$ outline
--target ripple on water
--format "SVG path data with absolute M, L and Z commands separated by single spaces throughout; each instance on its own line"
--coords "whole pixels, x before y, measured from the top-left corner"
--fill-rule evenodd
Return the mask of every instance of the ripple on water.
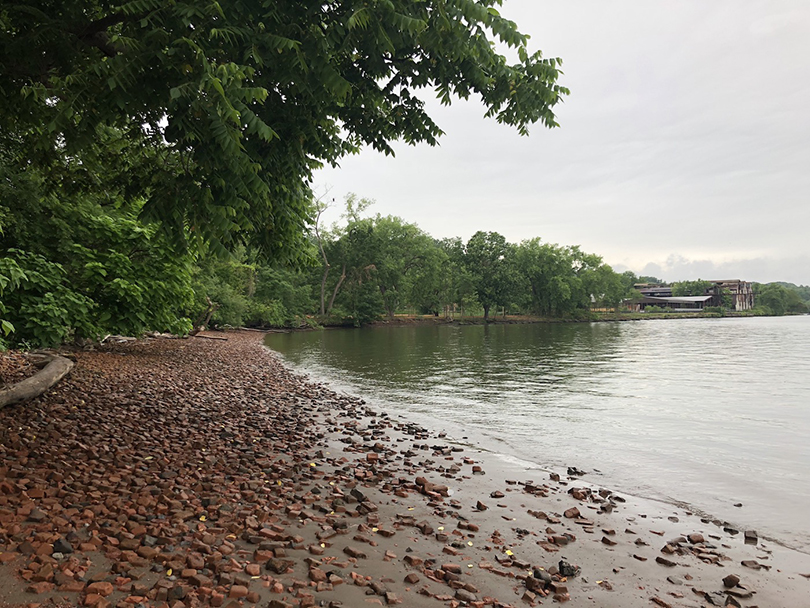
M 810 370 L 810 317 L 741 319 L 705 319 L 624 323 L 449 327 L 403 327 L 270 335 L 267 345 L 283 354 L 292 366 L 397 413 L 421 416 L 425 421 L 498 443 L 497 450 L 540 464 L 573 464 L 584 469 L 600 469 L 615 487 L 663 498 L 671 496 L 737 525 L 756 528 L 791 545 L 810 549 L 810 522 L 804 515 L 810 492 Z M 742 501 L 744 509 L 732 507 Z

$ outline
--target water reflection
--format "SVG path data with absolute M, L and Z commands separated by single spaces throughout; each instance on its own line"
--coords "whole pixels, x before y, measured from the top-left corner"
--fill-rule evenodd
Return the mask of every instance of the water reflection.
M 545 466 L 573 465 L 603 471 L 606 479 L 628 491 L 685 500 L 717 516 L 764 529 L 810 547 L 810 524 L 801 517 L 810 494 L 810 482 L 804 472 L 810 464 L 810 348 L 810 318 L 649 321 L 641 323 L 398 327 L 269 335 L 267 345 L 283 354 L 292 365 L 391 410 L 488 441 L 504 442 L 497 448 Z M 737 501 L 747 504 L 744 510 L 732 508 Z M 801 529 L 798 538 L 789 528 Z

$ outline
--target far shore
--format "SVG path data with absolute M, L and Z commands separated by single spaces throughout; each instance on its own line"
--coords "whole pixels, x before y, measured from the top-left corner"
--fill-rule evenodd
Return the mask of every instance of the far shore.
M 404 326 L 437 326 L 450 325 L 454 326 L 532 324 L 556 324 L 618 322 L 664 320 L 740 318 L 757 318 L 776 315 L 754 315 L 747 311 L 731 311 L 721 314 L 710 312 L 697 311 L 695 312 L 655 312 L 649 313 L 641 312 L 595 313 L 594 317 L 572 318 L 544 317 L 528 315 L 493 315 L 486 319 L 481 316 L 460 316 L 397 314 L 393 317 L 382 317 L 369 323 L 357 326 L 348 321 L 344 323 L 336 323 L 288 328 L 276 328 L 256 329 L 256 331 L 281 332 L 292 331 L 308 331 L 320 329 L 333 329 L 367 327 Z M 782 316 L 807 316 L 805 315 L 787 314 Z

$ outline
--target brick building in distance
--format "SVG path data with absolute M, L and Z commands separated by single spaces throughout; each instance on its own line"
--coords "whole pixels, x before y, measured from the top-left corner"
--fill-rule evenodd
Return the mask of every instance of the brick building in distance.
M 716 286 L 715 291 L 719 288 L 721 291 L 726 290 L 730 293 L 733 299 L 734 307 L 735 311 L 742 311 L 751 310 L 754 306 L 754 299 L 753 284 L 739 279 L 732 280 L 714 280 L 708 281 Z M 718 304 L 714 305 L 721 305 L 721 301 L 718 293 Z
M 708 306 L 723 306 L 723 293 L 728 292 L 732 299 L 732 308 L 736 311 L 745 311 L 754 308 L 754 296 L 752 283 L 736 279 L 731 280 L 715 280 L 707 281 L 713 285 L 707 288 L 702 296 L 673 296 L 672 287 L 658 284 L 637 284 L 633 287 L 643 295 L 640 300 L 633 301 L 630 305 L 633 310 L 642 311 L 648 306 L 654 306 L 671 309 L 675 311 L 690 311 L 701 310 Z

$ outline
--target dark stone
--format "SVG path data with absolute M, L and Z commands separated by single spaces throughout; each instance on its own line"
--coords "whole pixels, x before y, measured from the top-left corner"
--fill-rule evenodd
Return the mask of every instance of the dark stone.
M 547 584 L 552 581 L 552 577 L 547 571 L 538 569 L 534 569 L 533 573 L 533 577 L 542 581 Z
M 168 600 L 181 600 L 185 598 L 187 593 L 185 588 L 180 585 L 176 585 L 168 591 Z
M 37 508 L 33 508 L 28 517 L 28 521 L 36 522 L 38 523 L 43 521 L 47 519 L 47 514 Z
M 581 568 L 579 566 L 573 565 L 564 560 L 560 560 L 558 566 L 559 572 L 561 576 L 566 577 L 572 577 L 577 576 L 581 572 Z
M 457 590 L 455 594 L 455 598 L 461 601 L 468 602 L 473 602 L 477 601 L 477 596 L 469 591 L 463 588 Z
M 54 552 L 59 553 L 66 554 L 73 553 L 74 550 L 71 544 L 66 540 L 61 538 L 54 542 L 53 546 Z

